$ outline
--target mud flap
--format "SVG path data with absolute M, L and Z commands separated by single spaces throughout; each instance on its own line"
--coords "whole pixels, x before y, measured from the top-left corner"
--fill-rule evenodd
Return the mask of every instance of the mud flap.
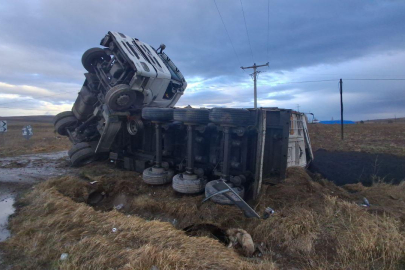
M 238 207 L 243 211 L 246 217 L 251 218 L 255 217 L 256 218 L 260 218 L 260 217 L 243 199 L 228 185 L 223 181 L 221 181 L 213 186 L 217 191 L 219 191 L 204 199 L 202 202 L 203 203 L 208 200 L 214 196 L 221 194 L 225 196 L 230 200 Z M 226 193 L 231 192 L 235 195 L 235 197 L 230 196 Z M 236 200 L 235 199 L 236 196 Z

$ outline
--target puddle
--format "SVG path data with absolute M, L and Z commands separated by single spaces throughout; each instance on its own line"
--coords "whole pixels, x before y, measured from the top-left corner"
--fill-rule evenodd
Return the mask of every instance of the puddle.
M 14 202 L 14 197 L 10 197 L 9 195 L 7 196 L 0 197 L 0 242 L 4 241 L 10 236 L 10 232 L 7 228 L 8 222 L 8 217 L 12 214 L 14 213 L 15 209 L 13 206 Z
M 67 170 L 62 168 L 57 168 L 57 165 L 61 162 L 60 159 L 67 158 L 67 151 L 63 151 L 59 152 L 40 154 L 24 155 L 16 157 L 1 158 L 0 161 L 1 167 L 0 182 L 7 183 L 35 183 L 51 176 L 61 175 Z
M 30 187 L 37 182 L 45 180 L 50 177 L 65 174 L 69 168 L 59 168 L 57 166 L 63 163 L 63 159 L 67 157 L 67 151 L 62 151 L 60 152 L 25 155 L 14 157 L 8 157 L 0 158 L 0 242 L 5 241 L 10 235 L 10 231 L 7 229 L 9 216 L 14 213 L 15 209 L 13 205 L 15 201 L 15 196 L 22 190 L 24 190 Z

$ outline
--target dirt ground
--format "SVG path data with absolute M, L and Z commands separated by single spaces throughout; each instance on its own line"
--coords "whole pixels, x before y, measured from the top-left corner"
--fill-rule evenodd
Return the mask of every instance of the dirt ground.
M 344 125 L 344 141 L 341 140 L 340 125 L 334 125 L 312 124 L 309 125 L 309 131 L 313 150 L 324 149 L 330 151 L 348 151 L 372 153 L 378 153 L 391 154 L 399 156 L 405 156 L 405 122 L 399 123 L 378 123 L 358 124 Z
M 377 181 L 367 188 L 359 183 L 338 187 L 318 174 L 308 173 L 298 168 L 289 168 L 287 179 L 278 185 L 266 185 L 260 199 L 254 207 L 259 214 L 263 214 L 266 207 L 272 207 L 276 212 L 267 219 L 247 219 L 236 207 L 219 205 L 209 202 L 201 204 L 204 195 L 186 196 L 175 193 L 170 186 L 156 187 L 147 186 L 135 172 L 124 171 L 106 163 L 97 163 L 78 169 L 69 168 L 66 157 L 61 152 L 60 156 L 48 155 L 0 159 L 0 169 L 6 176 L 0 179 L 0 190 L 14 191 L 16 212 L 10 220 L 9 227 L 12 237 L 0 244 L 3 258 L 0 267 L 4 269 L 341 269 L 405 269 L 405 184 L 392 185 Z M 388 134 L 386 139 L 380 137 L 375 144 L 391 141 L 384 149 L 363 147 L 372 143 L 369 135 L 370 129 L 364 125 L 347 129 L 347 141 L 340 143 L 332 134 L 336 126 L 310 126 L 312 143 L 315 149 L 323 148 L 327 150 L 354 150 L 349 144 L 358 144 L 358 149 L 367 153 L 386 153 L 398 146 L 394 135 Z M 227 248 L 228 239 L 218 236 L 222 232 L 230 228 L 244 229 L 252 235 L 256 248 L 253 257 L 245 257 L 239 246 Z M 187 233 L 182 229 L 201 224 L 200 228 L 209 228 L 208 224 L 217 229 Z M 386 124 L 370 124 L 375 132 L 382 132 Z M 362 206 L 364 196 L 370 203 L 369 207 Z M 60 260 L 62 253 L 68 254 L 66 259 Z M 360 137 L 368 137 L 365 143 Z M 394 154 L 402 155 L 403 150 Z M 14 179 L 10 184 L 6 179 Z
M 360 182 L 368 186 L 375 182 L 383 181 L 384 182 L 397 184 L 405 179 L 405 122 L 393 123 L 389 123 L 376 123 L 344 125 L 344 141 L 341 140 L 340 125 L 332 125 L 310 124 L 309 128 L 312 145 L 315 155 L 315 159 L 310 167 L 310 171 L 321 173 L 324 177 L 338 185 L 350 184 Z

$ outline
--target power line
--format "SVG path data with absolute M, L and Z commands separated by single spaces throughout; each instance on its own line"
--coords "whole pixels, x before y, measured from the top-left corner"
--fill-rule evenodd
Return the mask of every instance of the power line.
M 339 79 L 326 79 L 324 80 L 318 80 L 300 81 L 294 81 L 278 83 L 279 84 L 286 84 L 303 83 L 309 83 L 326 82 L 335 81 L 339 82 Z M 349 81 L 405 81 L 405 79 L 344 79 L 342 80 Z M 275 82 L 279 82 L 277 81 L 270 81 L 269 83 Z
M 240 0 L 241 6 L 242 8 L 242 12 L 244 20 L 245 27 L 248 39 L 250 50 L 253 63 L 254 61 L 253 52 L 251 44 L 249 35 L 246 21 L 243 5 L 242 0 Z
M 350 81 L 405 81 L 405 79 L 345 79 L 343 80 Z
M 311 83 L 322 82 L 339 81 L 339 79 L 330 79 L 326 80 L 318 80 L 302 81 L 294 81 L 286 82 L 278 83 L 279 85 L 282 84 L 286 84 L 303 83 Z M 269 83 L 274 82 L 279 82 L 277 81 L 272 81 Z
M 232 41 L 229 33 L 226 27 L 225 23 L 221 14 L 217 5 L 216 0 L 214 0 L 214 5 L 215 3 L 216 8 L 221 20 L 228 37 L 229 40 L 232 46 L 234 52 L 237 58 L 240 65 L 241 65 L 241 62 L 238 54 L 237 54 L 236 50 Z
M 267 32 L 267 57 L 268 59 L 266 60 L 269 60 L 269 42 L 270 22 L 269 18 L 270 12 L 270 0 L 268 0 L 268 22 L 267 27 L 268 25 L 267 29 L 268 27 Z

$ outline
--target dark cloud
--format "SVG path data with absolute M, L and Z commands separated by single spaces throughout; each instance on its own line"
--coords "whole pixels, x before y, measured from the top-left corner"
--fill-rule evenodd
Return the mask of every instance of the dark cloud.
M 297 103 L 308 110 L 315 111 L 323 118 L 338 117 L 338 104 L 335 105 L 337 82 L 305 84 L 279 84 L 288 81 L 335 79 L 362 76 L 367 78 L 396 76 L 403 77 L 405 34 L 405 1 L 354 1 L 288 0 L 270 1 L 270 36 L 267 44 L 267 1 L 243 1 L 253 54 L 252 60 L 239 1 L 227 0 L 216 0 L 238 55 L 239 59 L 235 56 L 213 1 L 128 1 L 85 1 L 27 0 L 22 1 L 1 1 L 0 34 L 2 42 L 0 46 L 0 82 L 16 86 L 13 93 L 26 97 L 32 97 L 54 104 L 73 102 L 82 83 L 84 70 L 79 59 L 86 49 L 98 46 L 99 41 L 109 30 L 122 32 L 140 39 L 154 46 L 164 43 L 168 46 L 166 51 L 175 62 L 191 84 L 179 104 L 205 105 L 252 106 L 252 82 L 248 74 L 251 70 L 243 72 L 239 66 L 270 61 L 270 68 L 263 69 L 259 83 L 259 104 L 295 107 Z M 375 113 L 370 109 L 378 104 L 381 113 L 391 112 L 403 84 L 370 84 L 345 81 L 345 89 L 357 94 L 346 97 L 348 106 L 355 101 L 364 103 L 355 110 L 347 109 L 348 116 L 354 119 L 361 115 Z M 24 91 L 23 85 L 42 89 L 35 93 Z M 54 97 L 40 98 L 42 91 L 57 93 Z M 0 93 L 11 95 L 10 89 L 0 86 Z M 398 114 L 405 114 L 404 109 L 398 108 Z M 0 104 L 6 99 L 0 96 Z M 17 102 L 19 97 L 12 97 Z

